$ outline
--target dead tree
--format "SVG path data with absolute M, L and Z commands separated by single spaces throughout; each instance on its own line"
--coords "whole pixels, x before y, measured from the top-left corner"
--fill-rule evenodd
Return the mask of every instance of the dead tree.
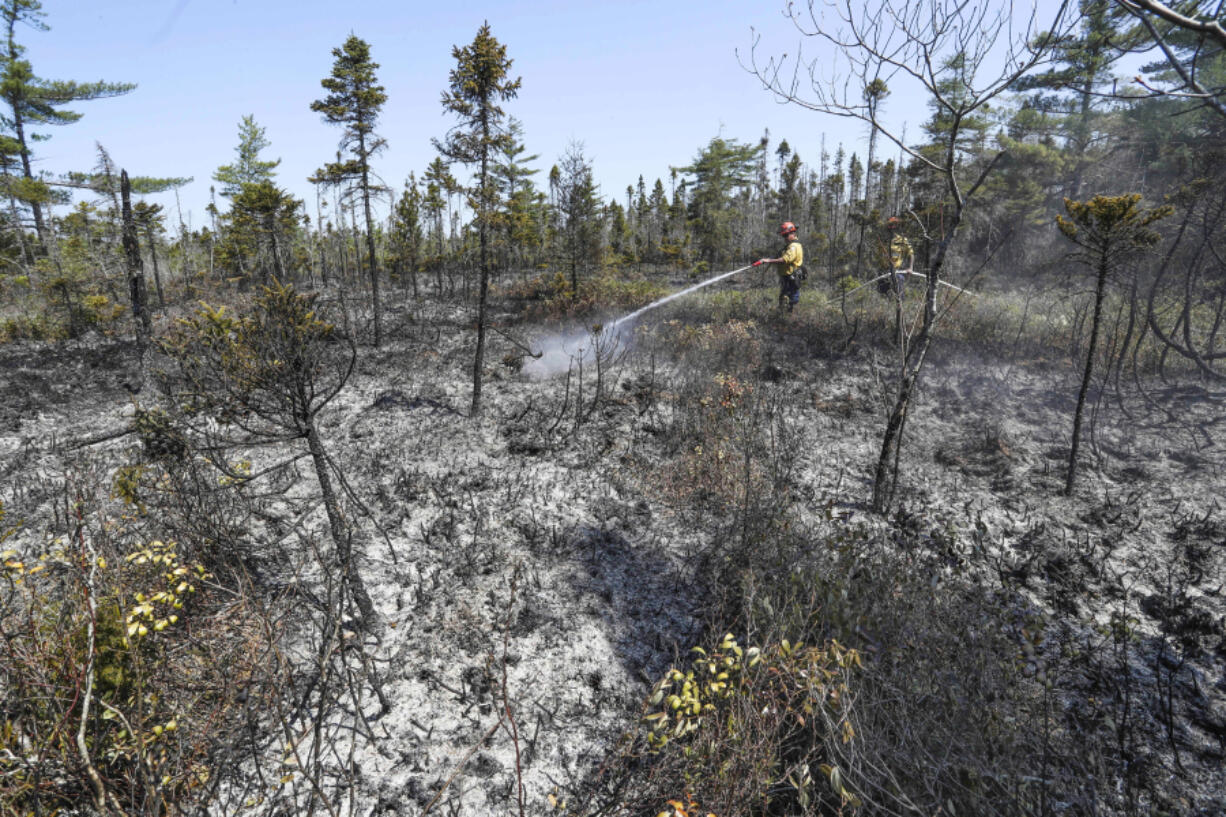
M 297 293 L 292 286 L 276 283 L 263 289 L 249 315 L 236 316 L 205 306 L 184 320 L 161 343 L 161 350 L 176 363 L 177 373 L 164 384 L 170 403 L 188 419 L 209 418 L 229 431 L 226 439 L 213 442 L 208 448 L 222 452 L 225 448 L 305 441 L 313 465 L 335 550 L 335 562 L 344 595 L 340 602 L 354 601 L 361 624 L 373 632 L 379 628 L 378 617 L 358 569 L 351 530 L 343 512 L 333 476 L 339 475 L 319 433 L 318 414 L 346 385 L 356 359 L 355 347 L 315 313 L 314 297 Z
M 1174 198 L 1184 213 L 1180 225 L 1151 283 L 1146 305 L 1146 324 L 1164 346 L 1191 363 L 1204 378 L 1219 382 L 1226 382 L 1226 351 L 1218 347 L 1226 323 L 1226 252 L 1221 245 L 1221 237 L 1226 229 L 1226 192 L 1211 179 L 1199 179 L 1181 189 Z M 1220 181 L 1223 175 L 1219 172 L 1215 179 Z
M 152 335 L 152 325 L 149 313 L 147 287 L 132 208 L 130 183 L 128 173 L 124 169 L 121 173 L 122 229 L 122 244 L 125 256 L 129 296 L 134 319 L 137 325 L 137 335 L 143 347 Z
M 760 36 L 754 40 L 746 66 L 776 98 L 821 113 L 863 121 L 940 180 L 945 192 L 948 228 L 939 240 L 928 271 L 921 327 L 899 349 L 899 373 L 875 471 L 872 504 L 876 511 L 885 513 L 893 499 L 906 420 L 938 318 L 937 295 L 949 249 L 970 200 L 1003 156 L 976 157 L 963 142 L 969 120 L 1022 76 L 1049 60 L 1050 48 L 1069 24 L 1064 0 L 1050 25 L 1040 27 L 1033 13 L 1018 21 L 1011 7 L 954 0 L 877 0 L 866 5 L 854 0 L 810 0 L 803 10 L 789 4 L 789 16 L 798 32 L 824 46 L 833 46 L 840 58 L 836 61 L 796 56 L 758 58 Z M 882 121 L 869 89 L 879 81 L 899 93 L 910 89 L 924 94 L 935 111 L 935 144 L 925 151 L 905 143 L 898 131 Z

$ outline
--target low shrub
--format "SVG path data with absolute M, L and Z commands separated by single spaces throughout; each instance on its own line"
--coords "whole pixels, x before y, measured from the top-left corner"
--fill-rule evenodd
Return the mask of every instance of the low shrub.
M 696 814 L 737 815 L 785 813 L 829 813 L 859 806 L 861 802 L 827 752 L 827 743 L 849 744 L 857 738 L 849 717 L 856 698 L 854 681 L 862 662 L 858 652 L 831 641 L 815 647 L 783 640 L 765 648 L 742 648 L 730 633 L 709 651 L 695 646 L 689 667 L 670 669 L 652 690 L 644 718 L 646 737 L 622 758 L 636 764 L 631 796 L 620 804 L 631 813 L 652 813 L 663 806 L 665 814 Z
M 189 561 L 172 541 L 123 545 L 117 522 L 78 518 L 77 527 L 43 554 L 26 555 L 13 548 L 0 553 L 0 626 L 7 647 L 0 655 L 0 814 L 67 813 L 90 803 L 97 813 L 180 813 L 192 802 L 208 798 L 209 783 L 216 773 L 217 742 L 243 718 L 238 701 L 260 670 L 253 645 L 259 637 L 232 608 L 219 615 L 224 597 L 202 565 Z
M 562 272 L 545 273 L 510 287 L 505 292 L 507 297 L 526 302 L 525 317 L 532 319 L 561 319 L 578 318 L 611 311 L 628 311 L 643 306 L 668 294 L 668 289 L 659 283 L 640 278 L 625 278 L 607 271 L 580 279 L 577 291 L 572 289 L 569 277 Z

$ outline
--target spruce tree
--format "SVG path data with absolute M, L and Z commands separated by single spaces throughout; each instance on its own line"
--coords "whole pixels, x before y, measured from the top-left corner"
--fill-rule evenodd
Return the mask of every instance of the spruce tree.
M 156 204 L 150 204 L 142 201 L 136 203 L 133 207 L 133 218 L 138 229 L 144 232 L 152 261 L 154 280 L 160 308 L 164 309 L 166 305 L 166 300 L 161 278 L 157 252 L 157 237 L 164 231 L 163 224 L 164 218 L 162 205 Z
M 375 70 L 380 66 L 371 60 L 369 44 L 352 34 L 341 48 L 333 49 L 334 63 L 331 75 L 320 81 L 328 95 L 311 104 L 311 110 L 322 114 L 324 121 L 344 128 L 339 147 L 343 156 L 316 171 L 311 181 L 324 181 L 335 184 L 356 183 L 362 201 L 365 221 L 368 263 L 372 294 L 375 348 L 380 347 L 382 339 L 380 304 L 371 203 L 371 195 L 379 189 L 372 179 L 370 159 L 386 147 L 386 141 L 374 132 L 382 106 L 387 98 L 383 86 L 377 84 Z
M 590 161 L 584 156 L 582 144 L 573 142 L 561 160 L 557 192 L 557 209 L 561 217 L 558 248 L 561 262 L 570 270 L 571 298 L 578 298 L 578 273 L 599 250 L 599 198 Z
M 458 182 L 450 172 L 444 158 L 435 156 L 422 177 L 426 187 L 426 207 L 435 219 L 439 262 L 441 263 L 446 254 L 445 242 L 447 238 L 446 224 L 450 221 L 451 195 L 461 190 Z
M 275 171 L 281 160 L 260 160 L 259 153 L 270 145 L 265 136 L 265 130 L 256 123 L 253 115 L 245 115 L 239 125 L 239 143 L 236 149 L 236 159 L 234 163 L 220 166 L 213 175 L 213 179 L 221 185 L 219 193 L 227 197 L 233 197 L 241 191 L 243 185 L 264 182 L 272 182 L 275 175 Z
M 735 211 L 731 195 L 736 188 L 750 184 L 753 180 L 759 156 L 764 147 L 760 144 L 747 145 L 717 137 L 711 140 L 691 164 L 678 170 L 693 177 L 694 185 L 692 198 L 689 204 L 689 217 L 695 228 L 702 255 L 707 261 L 714 263 L 730 255 L 732 236 L 731 224 Z
M 287 251 L 299 226 L 303 203 L 268 180 L 243 184 L 224 223 L 223 238 L 218 251 L 219 264 L 229 269 L 234 277 L 249 278 L 253 272 L 262 285 L 268 285 L 273 277 L 282 283 L 287 283 L 291 270 Z
M 422 196 L 414 175 L 410 174 L 409 178 L 406 182 L 404 191 L 395 206 L 392 219 L 392 239 L 395 255 L 395 263 L 398 272 L 407 267 L 415 300 L 420 297 L 417 275 L 417 267 L 421 256 L 424 243 L 424 236 L 421 224 Z
M 536 154 L 526 155 L 527 149 L 522 141 L 522 125 L 512 117 L 509 128 L 512 139 L 503 149 L 498 165 L 501 192 L 505 205 L 503 224 L 503 239 L 505 247 L 505 257 L 513 259 L 522 265 L 524 261 L 524 251 L 533 247 L 539 234 L 537 222 L 537 199 L 531 177 L 537 174 L 539 170 L 526 166 L 540 157 Z
M 47 185 L 32 174 L 30 142 L 46 138 L 44 134 L 36 134 L 30 129 L 45 125 L 66 125 L 76 122 L 83 115 L 62 108 L 72 103 L 122 95 L 134 89 L 136 84 L 99 82 L 85 83 L 44 79 L 35 75 L 30 62 L 22 58 L 25 48 L 16 42 L 16 24 L 23 23 L 38 31 L 45 31 L 49 28 L 43 21 L 44 14 L 39 0 L 0 0 L 0 16 L 5 26 L 6 40 L 0 73 L 0 96 L 7 108 L 0 122 L 20 164 L 20 179 L 7 186 L 12 194 L 30 208 L 40 243 L 46 244 L 46 226 L 41 206 L 52 198 Z
M 445 158 L 475 168 L 476 176 L 468 190 L 468 200 L 478 226 L 480 275 L 478 306 L 477 341 L 474 365 L 472 414 L 480 414 L 483 358 L 485 349 L 487 299 L 490 273 L 489 250 L 491 231 L 498 214 L 499 190 L 495 172 L 497 155 L 514 142 L 514 135 L 504 121 L 506 115 L 498 103 L 516 97 L 521 84 L 520 78 L 511 79 L 509 73 L 513 61 L 506 57 L 506 47 L 493 38 L 488 22 L 482 25 L 472 43 L 466 47 L 453 46 L 452 55 L 458 64 L 449 74 L 449 89 L 443 93 L 442 103 L 445 110 L 458 116 L 460 121 L 443 140 L 434 140 L 435 147 Z

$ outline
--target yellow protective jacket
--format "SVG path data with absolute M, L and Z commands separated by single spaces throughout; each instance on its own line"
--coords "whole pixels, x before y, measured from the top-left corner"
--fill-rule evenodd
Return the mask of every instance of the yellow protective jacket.
M 889 245 L 888 252 L 888 268 L 895 270 L 899 270 L 904 266 L 904 262 L 909 259 L 913 262 L 914 258 L 914 253 L 912 245 L 906 237 L 902 235 L 894 235 Z
M 799 241 L 791 241 L 781 256 L 782 264 L 776 264 L 780 277 L 790 277 L 803 265 L 803 248 Z

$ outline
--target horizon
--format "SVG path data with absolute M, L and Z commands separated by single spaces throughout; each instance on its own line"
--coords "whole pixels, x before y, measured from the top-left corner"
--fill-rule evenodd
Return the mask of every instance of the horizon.
M 690 5 L 625 2 L 590 8 L 549 0 L 507 8 L 505 3 L 477 2 L 456 12 L 380 0 L 344 10 L 320 2 L 207 5 L 191 0 L 178 0 L 170 10 L 155 0 L 130 0 L 103 8 L 45 0 L 45 33 L 21 26 L 17 35 L 38 77 L 63 80 L 135 82 L 138 88 L 125 95 L 71 106 L 84 117 L 35 147 L 36 172 L 87 171 L 96 164 L 98 143 L 132 176 L 193 177 L 177 192 L 185 224 L 197 230 L 210 223 L 206 211 L 214 171 L 234 158 L 241 118 L 252 114 L 269 143 L 260 158 L 280 161 L 274 181 L 302 201 L 314 221 L 315 188 L 305 178 L 334 157 L 341 130 L 324 123 L 308 106 L 324 94 L 320 81 L 330 73 L 335 49 L 352 33 L 368 42 L 387 96 L 376 130 L 389 144 L 371 163 L 392 196 L 398 196 L 410 172 L 419 177 L 436 154 L 431 143 L 456 123 L 438 103 L 453 64 L 452 47 L 467 44 L 486 20 L 512 60 L 512 74 L 524 80 L 518 97 L 502 105 L 507 115 L 520 121 L 537 189 L 571 143 L 582 144 L 604 201 L 622 200 L 641 175 L 649 191 L 658 177 L 669 190 L 669 168 L 686 166 L 716 137 L 754 145 L 769 131 L 772 152 L 785 139 L 808 167 L 818 168 L 822 141 L 832 157 L 841 144 L 848 154 L 866 152 L 867 125 L 778 102 L 743 65 L 758 34 L 760 54 L 774 56 L 802 47 L 806 56 L 819 56 L 776 7 L 746 0 L 713 2 L 696 15 Z M 887 100 L 885 114 L 896 130 L 916 133 L 927 114 L 925 98 L 898 90 Z M 169 228 L 178 218 L 174 192 L 141 197 L 165 205 Z M 897 157 L 897 147 L 879 142 L 881 160 Z M 388 213 L 389 199 L 383 198 L 376 209 L 381 220 Z

